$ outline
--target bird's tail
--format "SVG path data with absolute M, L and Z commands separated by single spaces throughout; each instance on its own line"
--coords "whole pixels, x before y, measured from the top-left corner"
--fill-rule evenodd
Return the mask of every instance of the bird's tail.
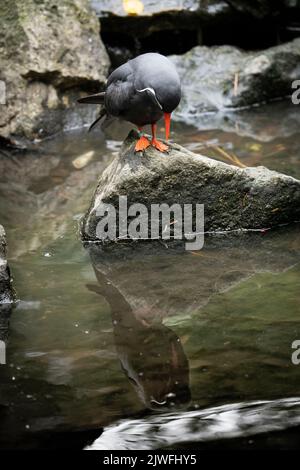
M 104 104 L 104 102 L 105 92 L 102 92 L 95 94 L 84 97 L 77 100 L 79 103 L 83 103 L 100 104 Z
M 109 127 L 111 124 L 116 118 L 108 114 L 107 113 L 105 108 L 103 107 L 100 112 L 99 116 L 96 119 L 90 126 L 88 130 L 89 133 L 94 127 L 98 122 L 103 132 L 107 127 Z
M 112 116 L 108 115 L 106 110 L 104 106 L 103 106 L 100 111 L 99 115 L 94 122 L 90 125 L 89 129 L 89 133 L 93 128 L 99 121 L 102 131 L 110 125 L 114 118 Z M 84 97 L 77 100 L 80 103 L 93 104 L 97 104 L 104 105 L 104 102 L 105 92 L 102 92 L 95 94 Z
M 106 119 L 107 115 L 105 108 L 103 107 L 100 112 L 99 115 L 93 122 L 90 126 L 88 130 L 89 133 L 100 120 L 101 129 L 102 127 L 103 121 Z

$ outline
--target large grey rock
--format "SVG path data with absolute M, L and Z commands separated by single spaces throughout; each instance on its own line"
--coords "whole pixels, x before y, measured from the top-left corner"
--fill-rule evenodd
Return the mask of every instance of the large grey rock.
M 55 133 L 65 128 L 83 124 L 90 121 L 96 111 L 86 107 L 79 109 L 76 105 L 76 97 L 79 93 L 79 88 L 96 89 L 105 81 L 109 65 L 109 60 L 99 34 L 99 21 L 90 8 L 88 0 L 43 0 L 38 2 L 33 0 L 2 0 L 0 14 L 0 78 L 6 85 L 6 104 L 0 104 L 0 137 L 4 138 L 19 144 L 25 144 L 34 139 Z
M 180 106 L 175 113 L 175 118 L 196 125 L 201 116 L 205 112 L 225 111 L 254 105 L 290 95 L 292 91 L 291 85 L 293 80 L 299 78 L 300 68 L 300 37 L 291 42 L 262 51 L 253 53 L 242 51 L 235 47 L 229 46 L 209 47 L 196 47 L 183 55 L 170 57 L 174 63 L 181 77 L 183 89 L 183 95 Z
M 245 168 L 241 169 L 191 152 L 176 144 L 171 144 L 169 154 L 163 154 L 152 148 L 147 149 L 144 155 L 133 153 L 137 134 L 133 131 L 126 140 L 119 154 L 101 176 L 90 206 L 82 222 L 82 237 L 86 240 L 97 240 L 96 227 L 101 218 L 96 214 L 100 203 L 111 203 L 118 212 L 119 195 L 127 196 L 128 204 L 142 203 L 150 210 L 151 204 L 168 203 L 170 206 L 175 203 L 184 204 L 204 204 L 205 212 L 205 231 L 226 231 L 244 229 L 262 229 L 300 220 L 300 181 L 293 178 L 262 167 Z

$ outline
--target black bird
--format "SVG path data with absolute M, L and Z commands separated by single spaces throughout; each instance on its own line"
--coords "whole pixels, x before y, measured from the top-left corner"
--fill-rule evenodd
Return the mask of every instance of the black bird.
M 142 131 L 143 126 L 151 124 L 152 128 L 152 139 L 151 144 L 160 151 L 167 151 L 168 147 L 156 139 L 156 122 L 164 115 L 166 139 L 169 138 L 171 114 L 178 105 L 181 97 L 181 89 L 179 76 L 173 64 L 163 55 L 156 53 L 145 53 L 131 60 L 114 70 L 108 78 L 105 91 L 79 99 L 79 103 L 88 103 L 103 104 L 104 107 L 96 121 L 91 125 L 90 130 L 100 119 L 102 125 L 109 123 L 112 118 L 119 118 L 133 123 Z M 141 132 L 140 139 L 136 142 L 135 151 L 145 150 L 151 143 Z

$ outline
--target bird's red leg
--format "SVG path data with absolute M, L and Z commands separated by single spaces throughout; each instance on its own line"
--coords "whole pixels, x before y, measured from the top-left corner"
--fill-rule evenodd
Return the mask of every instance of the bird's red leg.
M 165 130 L 166 140 L 170 139 L 169 138 L 170 132 L 171 114 L 171 113 L 164 113 L 165 126 Z
M 139 127 L 138 129 L 141 134 L 140 138 L 139 139 L 136 143 L 135 148 L 135 152 L 143 151 L 148 147 L 150 146 L 150 142 L 149 141 L 146 137 L 142 135 L 142 127 Z
M 169 147 L 161 142 L 159 142 L 156 138 L 156 124 L 152 124 L 151 126 L 152 130 L 152 138 L 151 145 L 155 147 L 158 150 L 162 152 L 167 151 Z

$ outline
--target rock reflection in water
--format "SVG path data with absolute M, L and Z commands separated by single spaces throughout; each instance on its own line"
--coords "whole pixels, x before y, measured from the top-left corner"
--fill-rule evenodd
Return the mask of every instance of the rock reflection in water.
M 299 227 L 285 228 L 285 238 L 278 231 L 267 234 L 228 240 L 224 249 L 224 238 L 221 244 L 219 239 L 208 240 L 204 249 L 197 253 L 182 254 L 163 251 L 152 255 L 148 248 L 140 246 L 122 253 L 116 249 L 107 251 L 97 244 L 89 244 L 88 249 L 98 281 L 98 285 L 89 285 L 89 289 L 103 296 L 109 304 L 111 309 L 116 347 L 123 369 L 134 385 L 141 400 L 149 408 L 154 408 L 188 403 L 190 399 L 188 361 L 179 339 L 170 326 L 180 324 L 181 318 L 187 318 L 202 310 L 214 296 L 231 289 L 258 273 L 268 272 L 279 273 L 293 267 L 299 260 L 298 242 Z
M 0 350 L 1 348 L 1 344 L 6 343 L 9 333 L 9 323 L 12 307 L 10 304 L 0 304 Z M 0 365 L 1 363 L 1 349 L 0 351 Z
M 99 285 L 88 285 L 89 289 L 103 296 L 110 305 L 113 325 L 115 344 L 122 368 L 133 385 L 140 399 L 150 409 L 161 409 L 188 404 L 191 397 L 189 386 L 189 365 L 180 340 L 174 332 L 163 324 L 158 311 L 155 313 L 152 309 L 151 315 L 147 316 L 147 312 L 142 308 L 136 308 L 131 306 L 116 287 L 97 269 L 97 265 L 94 266 Z
M 218 237 L 206 237 L 204 247 L 201 251 L 180 253 L 173 249 L 167 249 L 163 246 L 151 250 L 151 244 L 141 242 L 132 246 L 128 244 L 121 249 L 119 243 L 109 248 L 91 243 L 88 248 L 94 267 L 98 274 L 103 273 L 122 295 L 140 321 L 153 324 L 164 319 L 169 322 L 170 317 L 189 316 L 201 310 L 209 303 L 213 296 L 229 290 L 258 273 L 280 273 L 296 265 L 300 261 L 299 244 L 299 236 L 300 224 L 295 224 L 288 227 L 284 227 L 280 230 L 235 237 L 224 236 Z

